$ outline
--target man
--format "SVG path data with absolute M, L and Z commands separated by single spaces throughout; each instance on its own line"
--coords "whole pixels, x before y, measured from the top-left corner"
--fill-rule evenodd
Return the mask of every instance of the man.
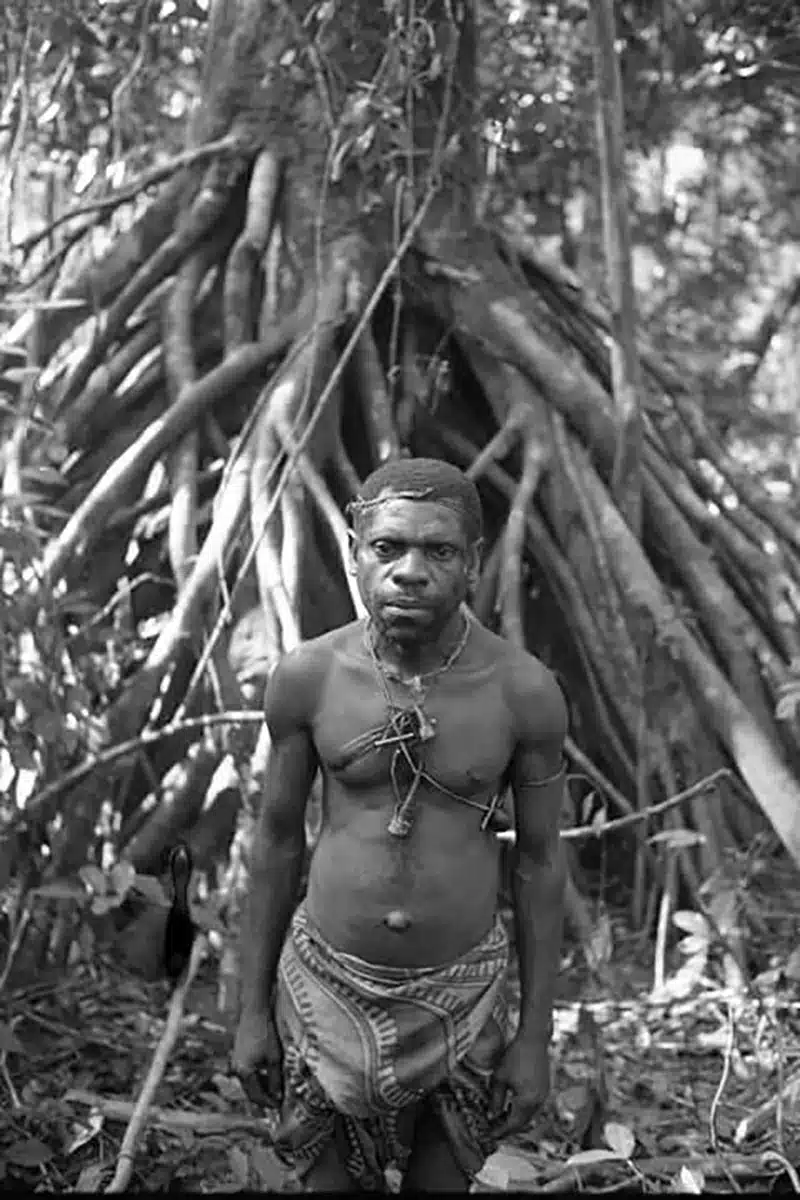
M 465 604 L 478 581 L 482 515 L 476 488 L 455 466 L 428 458 L 387 463 L 367 478 L 353 507 L 352 568 L 369 616 L 299 646 L 277 664 L 266 691 L 266 718 L 273 746 L 263 802 L 254 833 L 249 900 L 243 935 L 243 1007 L 232 1060 L 252 1098 L 281 1107 L 275 1147 L 309 1190 L 384 1189 L 384 1168 L 394 1163 L 408 1189 L 463 1190 L 501 1138 L 527 1126 L 548 1094 L 551 1016 L 562 934 L 564 863 L 559 835 L 566 711 L 561 691 L 545 665 L 487 630 Z M 497 912 L 500 844 L 495 835 L 502 798 L 509 786 L 514 799 L 516 838 L 512 888 L 521 990 L 521 1018 L 513 1034 L 506 1005 L 507 935 Z M 319 767 L 324 791 L 322 826 L 310 865 L 307 895 L 295 912 L 303 856 L 305 799 Z

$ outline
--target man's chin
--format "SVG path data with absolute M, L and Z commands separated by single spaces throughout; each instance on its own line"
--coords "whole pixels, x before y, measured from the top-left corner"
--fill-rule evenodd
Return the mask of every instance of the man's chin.
M 420 609 L 402 609 L 391 607 L 382 611 L 376 620 L 379 631 L 385 636 L 399 643 L 415 643 L 431 636 L 435 628 L 435 620 L 430 612 Z

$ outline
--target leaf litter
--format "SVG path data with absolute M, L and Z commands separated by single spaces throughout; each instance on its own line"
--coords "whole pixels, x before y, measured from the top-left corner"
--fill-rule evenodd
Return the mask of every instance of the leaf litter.
M 675 934 L 708 941 L 704 970 L 685 991 L 668 987 L 690 956 L 677 940 L 663 992 L 652 995 L 652 948 L 611 920 L 613 993 L 574 952 L 562 967 L 554 1019 L 552 1097 L 530 1130 L 502 1145 L 484 1166 L 473 1192 L 537 1191 L 756 1192 L 772 1185 L 794 1190 L 800 1158 L 800 989 L 792 883 L 786 881 L 758 900 L 766 947 L 749 946 L 762 968 L 744 992 L 725 987 L 712 932 L 701 914 L 676 913 Z M 104 1190 L 114 1175 L 123 1136 L 166 1022 L 166 985 L 143 982 L 105 962 L 81 963 L 0 995 L 0 1182 L 5 1186 L 56 1192 Z M 136 1155 L 131 1186 L 143 1190 L 241 1191 L 295 1191 L 270 1150 L 268 1124 L 250 1105 L 228 1067 L 234 1027 L 217 1011 L 214 969 L 206 963 L 189 994 L 177 1042 L 160 1081 Z M 20 1106 L 10 1102 L 9 1083 Z

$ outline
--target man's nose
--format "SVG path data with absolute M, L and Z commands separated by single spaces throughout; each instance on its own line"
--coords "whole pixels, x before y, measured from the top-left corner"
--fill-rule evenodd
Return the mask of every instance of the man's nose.
M 403 556 L 396 560 L 393 573 L 396 580 L 406 583 L 414 583 L 418 584 L 426 582 L 428 576 L 426 560 L 422 551 L 418 548 L 409 548 Z

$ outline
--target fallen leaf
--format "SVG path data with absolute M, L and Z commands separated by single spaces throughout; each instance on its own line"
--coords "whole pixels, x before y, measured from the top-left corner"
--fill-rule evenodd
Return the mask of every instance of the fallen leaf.
M 678 999 L 688 996 L 701 979 L 706 969 L 707 963 L 707 946 L 702 952 L 696 953 L 687 958 L 685 962 L 678 971 L 674 973 L 667 982 L 665 990 L 670 997 Z
M 7 1160 L 15 1165 L 23 1167 L 36 1167 L 48 1161 L 52 1156 L 52 1152 L 48 1146 L 36 1137 L 28 1139 L 21 1139 L 11 1145 L 5 1152 Z
M 679 1190 L 693 1194 L 702 1194 L 704 1187 L 704 1177 L 702 1172 L 683 1165 L 675 1182 L 678 1186 Z
M 75 1192 L 94 1192 L 98 1191 L 102 1180 L 107 1168 L 102 1163 L 97 1163 L 88 1165 L 82 1169 L 75 1188 Z
M 240 1104 L 244 1096 L 244 1092 L 241 1083 L 238 1078 L 233 1078 L 218 1072 L 212 1076 L 212 1082 L 222 1098 L 229 1104 Z
M 251 1153 L 251 1163 L 257 1174 L 262 1185 L 262 1190 L 280 1192 L 285 1179 L 285 1173 L 277 1157 L 264 1146 L 255 1145 Z
M 589 1096 L 589 1087 L 584 1083 L 567 1088 L 558 1092 L 557 1097 L 558 1106 L 567 1114 L 574 1115 L 581 1109 L 586 1102 Z
M 73 1122 L 73 1136 L 67 1145 L 64 1152 L 68 1156 L 93 1139 L 103 1126 L 104 1118 L 102 1113 L 97 1109 L 92 1109 L 87 1122 Z
M 630 1158 L 635 1148 L 636 1138 L 632 1131 L 625 1125 L 614 1122 L 607 1122 L 603 1128 L 604 1139 L 609 1147 L 623 1158 Z
M 673 913 L 672 920 L 675 925 L 680 929 L 688 933 L 698 936 L 708 936 L 708 923 L 705 917 L 701 914 L 691 910 L 679 910 Z
M 241 1189 L 245 1191 L 248 1187 L 249 1173 L 249 1161 L 248 1156 L 242 1149 L 237 1146 L 231 1146 L 229 1153 L 229 1162 L 236 1181 Z

